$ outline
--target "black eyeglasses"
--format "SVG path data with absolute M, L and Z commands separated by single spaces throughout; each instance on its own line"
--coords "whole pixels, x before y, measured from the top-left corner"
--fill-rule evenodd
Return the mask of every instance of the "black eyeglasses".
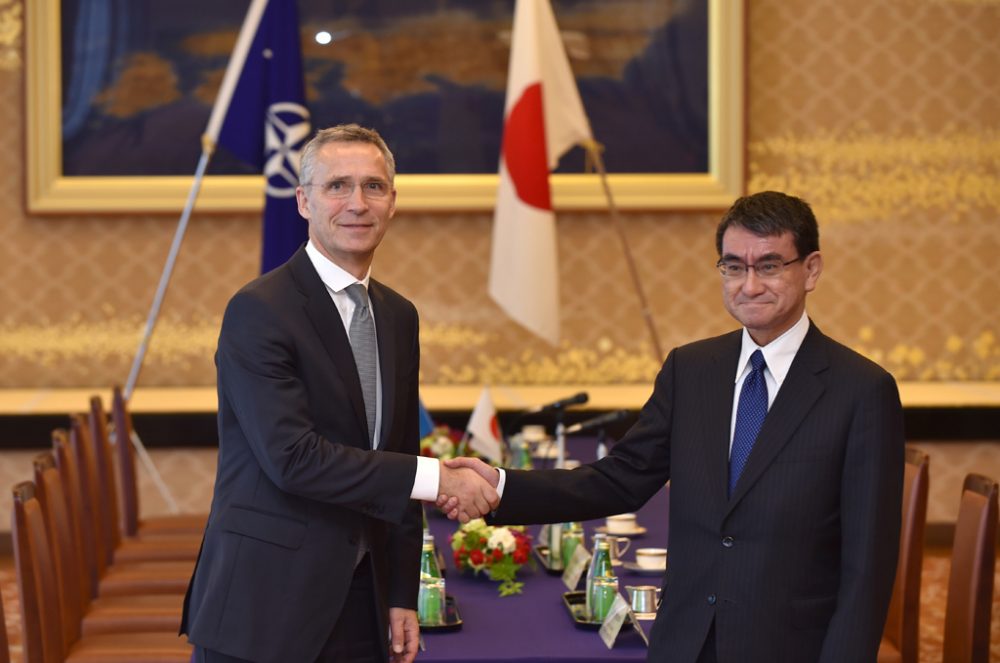
M 802 260 L 801 256 L 784 263 L 781 259 L 768 259 L 759 261 L 755 264 L 749 265 L 738 260 L 731 260 L 721 259 L 715 264 L 722 276 L 727 279 L 738 280 L 746 278 L 749 269 L 753 269 L 759 278 L 775 278 L 782 274 L 787 266 Z

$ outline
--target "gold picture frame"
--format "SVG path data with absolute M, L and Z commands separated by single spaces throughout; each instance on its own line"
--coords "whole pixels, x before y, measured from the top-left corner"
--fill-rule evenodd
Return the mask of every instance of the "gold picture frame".
M 64 175 L 62 166 L 61 103 L 60 0 L 34 0 L 26 3 L 27 143 L 27 208 L 33 214 L 106 213 L 173 213 L 183 209 L 193 179 L 188 176 L 128 176 L 100 177 Z M 618 206 L 623 209 L 704 209 L 725 208 L 744 191 L 745 146 L 744 127 L 745 103 L 745 0 L 709 0 L 709 167 L 706 173 L 666 174 L 609 174 L 609 182 Z M 479 174 L 400 174 L 396 180 L 401 210 L 491 210 L 494 204 L 498 176 Z M 263 177 L 254 176 L 207 176 L 204 181 L 195 209 L 202 212 L 258 211 L 263 205 Z M 597 174 L 556 174 L 551 177 L 555 209 L 601 209 L 607 205 Z

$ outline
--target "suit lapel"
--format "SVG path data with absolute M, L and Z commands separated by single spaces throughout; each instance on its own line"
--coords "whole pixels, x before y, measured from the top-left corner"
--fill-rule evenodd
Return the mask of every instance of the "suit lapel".
M 819 374 L 828 367 L 828 358 L 822 347 L 825 336 L 811 323 L 810 328 L 790 367 L 789 371 L 767 415 L 727 509 L 727 516 L 751 488 L 788 442 L 806 415 L 810 411 L 825 389 Z
M 369 294 L 372 304 L 375 321 L 382 391 L 381 412 L 381 426 L 379 448 L 383 447 L 389 435 L 393 419 L 392 415 L 395 397 L 396 374 L 397 370 L 395 335 L 396 327 L 393 308 L 388 305 L 383 287 L 376 280 L 369 280 Z
M 733 396 L 735 385 L 735 366 L 738 360 L 741 346 L 741 331 L 720 338 L 716 353 L 712 357 L 712 361 L 703 377 L 703 402 L 705 407 L 702 419 L 706 443 L 703 448 L 706 471 L 711 483 L 711 494 L 714 504 L 714 513 L 720 513 L 724 511 L 727 499 L 728 475 L 728 453 Z
M 326 288 L 305 252 L 304 248 L 300 248 L 288 262 L 294 278 L 306 298 L 304 309 L 320 340 L 333 362 L 336 372 L 344 383 L 359 426 L 361 431 L 367 431 L 367 420 L 359 377 L 350 345 L 341 317 Z

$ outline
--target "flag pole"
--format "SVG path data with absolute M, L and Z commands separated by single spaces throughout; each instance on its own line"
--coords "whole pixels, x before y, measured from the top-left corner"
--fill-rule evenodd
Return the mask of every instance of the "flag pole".
M 602 147 L 597 141 L 589 140 L 581 143 L 596 168 L 608 203 L 609 211 L 613 224 L 620 241 L 633 286 L 640 305 L 640 311 L 645 321 L 652 343 L 652 347 L 657 363 L 662 362 L 665 357 L 642 284 L 620 215 L 612 194 L 608 181 L 607 174 L 601 154 Z
M 123 394 L 126 401 L 130 400 L 139 376 L 160 312 L 194 205 L 199 195 L 204 176 L 216 145 L 223 121 L 228 109 L 251 44 L 269 0 L 253 0 L 245 18 L 221 85 L 206 131 L 202 138 L 202 151 L 185 206 L 182 212 L 154 298 L 148 314 L 144 331 L 130 369 Z M 148 472 L 172 513 L 178 513 L 177 503 L 155 466 L 139 436 L 133 431 L 131 441 L 144 467 Z

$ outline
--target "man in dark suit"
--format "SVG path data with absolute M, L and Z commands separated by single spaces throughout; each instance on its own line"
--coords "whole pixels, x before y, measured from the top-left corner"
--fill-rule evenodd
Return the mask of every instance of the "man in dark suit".
M 674 349 L 666 360 L 636 424 L 605 459 L 572 471 L 498 472 L 465 460 L 453 464 L 479 468 L 484 477 L 500 482 L 501 502 L 493 520 L 520 523 L 582 520 L 636 510 L 670 479 L 670 552 L 661 605 L 652 632 L 649 661 L 748 663 L 850 663 L 875 661 L 894 577 L 900 524 L 904 444 L 901 407 L 894 379 L 877 365 L 822 334 L 805 314 L 805 296 L 815 288 L 823 267 L 816 220 L 805 201 L 776 192 L 764 192 L 738 199 L 717 228 L 717 246 L 725 307 L 744 329 Z
M 369 276 L 373 256 L 395 211 L 394 161 L 378 133 L 351 124 L 321 130 L 302 151 L 298 206 L 309 225 L 309 241 L 286 264 L 248 284 L 232 298 L 225 313 L 217 351 L 220 450 L 213 502 L 199 559 L 186 597 L 181 629 L 195 645 L 196 662 L 356 662 L 413 661 L 418 635 L 415 611 L 422 532 L 419 499 L 434 500 L 440 490 L 459 490 L 470 510 L 486 510 L 497 501 L 496 492 L 471 470 L 463 469 L 464 478 L 430 460 L 418 458 L 418 315 L 410 302 Z

